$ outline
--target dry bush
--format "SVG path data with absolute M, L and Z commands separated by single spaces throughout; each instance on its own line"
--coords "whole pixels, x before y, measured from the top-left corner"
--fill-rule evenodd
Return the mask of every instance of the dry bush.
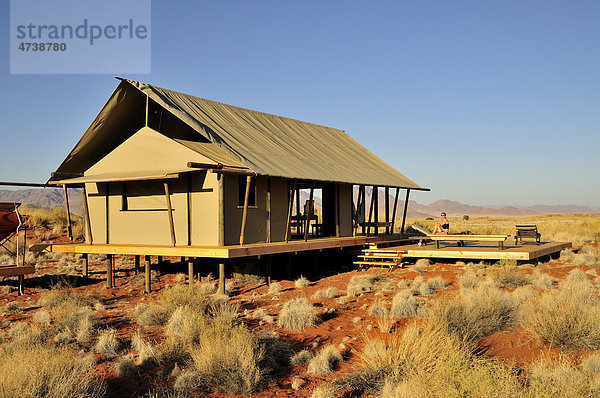
M 335 298 L 337 293 L 337 289 L 334 287 L 327 287 L 329 288 L 324 288 L 319 290 L 314 293 L 312 297 L 313 299 L 330 298 Z
M 236 283 L 240 286 L 252 286 L 261 285 L 265 283 L 266 279 L 262 276 L 254 274 L 249 274 L 233 272 L 233 277 Z
M 566 281 L 575 282 L 579 282 L 588 281 L 589 279 L 585 273 L 581 270 L 577 268 L 575 268 L 570 271 L 565 279 Z
M 581 365 L 580 365 L 582 370 L 590 374 L 600 374 L 600 352 L 596 352 L 582 360 Z
M 531 276 L 531 282 L 532 286 L 536 288 L 541 290 L 545 290 L 553 287 L 556 283 L 556 279 L 552 277 L 547 274 L 543 273 L 538 269 L 535 269 Z
M 284 304 L 279 314 L 278 325 L 286 329 L 299 330 L 306 327 L 315 325 L 318 320 L 314 306 L 305 298 L 297 298 L 289 301 Z
M 430 266 L 431 264 L 431 260 L 422 258 L 417 260 L 415 264 L 412 264 L 409 268 L 410 270 L 419 274 L 420 275 L 424 275 L 426 272 L 425 268 Z
M 94 312 L 90 307 L 80 306 L 75 303 L 69 302 L 65 302 L 60 306 L 52 307 L 50 311 L 51 316 L 58 331 L 65 332 L 74 333 L 80 330 L 82 324 L 91 326 L 92 328 L 96 323 L 93 318 Z
M 522 304 L 523 302 L 539 295 L 539 292 L 535 290 L 531 285 L 525 285 L 527 286 L 522 286 L 516 289 L 510 293 L 511 300 L 512 298 L 513 306 L 516 308 Z
M 380 331 L 384 333 L 390 333 L 395 325 L 395 321 L 389 313 L 386 314 L 378 317 L 377 320 L 377 326 Z
M 0 355 L 0 396 L 8 398 L 35 397 L 61 398 L 66 397 L 104 397 L 105 385 L 94 378 L 93 373 L 95 363 L 88 357 L 81 357 L 66 348 L 59 348 L 48 345 L 35 344 L 9 348 L 3 345 Z
M 415 317 L 420 314 L 420 309 L 421 300 L 413 295 L 411 289 L 400 290 L 393 298 L 390 315 L 396 318 L 406 318 Z
M 95 352 L 103 355 L 108 358 L 111 358 L 117 356 L 118 350 L 120 345 L 118 340 L 116 336 L 116 329 L 109 329 L 100 333 L 94 349 Z
M 509 326 L 513 318 L 513 303 L 509 294 L 491 286 L 482 285 L 468 292 L 463 292 L 462 296 L 452 300 L 436 302 L 431 312 L 431 319 L 434 323 L 442 326 L 452 333 L 467 341 L 476 341 L 485 336 Z
M 527 389 L 524 396 L 543 397 L 587 397 L 598 396 L 600 393 L 600 386 L 595 376 L 579 369 L 565 358 L 561 358 L 554 360 L 543 357 L 531 368 Z
M 270 315 L 263 309 L 258 309 L 252 314 L 252 318 L 257 319 L 258 319 L 263 322 L 268 323 L 273 323 L 274 319 L 274 317 Z
M 473 271 L 469 270 L 463 274 L 458 277 L 458 281 L 460 289 L 472 289 L 476 288 L 479 282 L 478 278 L 477 277 Z
M 49 326 L 51 322 L 51 318 L 49 312 L 43 309 L 38 311 L 33 315 L 33 321 L 43 326 Z
M 311 353 L 307 350 L 301 350 L 293 355 L 290 359 L 290 362 L 292 366 L 298 366 L 306 363 L 309 362 L 312 357 L 313 357 Z
M 436 277 L 426 280 L 421 276 L 416 277 L 411 284 L 410 288 L 413 294 L 416 295 L 427 296 L 435 294 L 439 288 L 442 288 L 446 286 L 446 282 L 440 276 Z
M 306 277 L 302 276 L 301 276 L 297 279 L 296 279 L 294 283 L 297 288 L 301 288 L 309 286 L 310 282 Z
M 133 376 L 138 373 L 138 368 L 135 364 L 133 355 L 129 354 L 120 358 L 116 363 L 116 373 L 118 377 L 129 377 Z
M 131 341 L 131 345 L 134 350 L 138 352 L 139 362 L 141 366 L 154 366 L 160 362 L 160 353 L 151 343 L 144 340 L 138 330 L 132 337 Z
M 206 295 L 202 294 L 202 282 L 196 288 L 192 289 L 185 285 L 177 285 L 165 288 L 160 294 L 155 302 L 149 305 L 144 303 L 140 303 L 135 307 L 131 318 L 140 326 L 156 326 L 165 324 L 179 307 L 187 307 L 201 314 L 206 312 L 211 301 L 218 300 L 218 296 L 209 300 Z
M 385 280 L 385 276 L 378 274 L 365 274 L 363 275 L 357 275 L 352 277 L 347 286 L 347 290 L 346 295 L 351 297 L 354 296 L 358 296 L 371 291 L 375 286 L 376 284 Z
M 527 274 L 521 272 L 520 273 L 516 266 L 502 266 L 499 268 L 491 269 L 489 275 L 492 282 L 498 287 L 503 289 L 506 288 L 510 288 L 515 289 L 521 286 L 531 284 L 531 276 Z
M 559 346 L 569 349 L 587 348 L 594 349 L 600 348 L 600 300 L 597 295 L 595 287 L 586 277 L 585 281 L 574 278 L 563 281 L 557 289 L 545 293 L 534 299 L 526 301 L 521 307 L 519 313 L 521 322 L 532 336 L 552 346 Z
M 389 313 L 388 309 L 386 308 L 384 304 L 380 299 L 375 299 L 372 303 L 369 309 L 369 315 L 377 316 L 381 316 L 386 315 Z
M 324 384 L 326 385 L 321 385 L 316 387 L 313 391 L 311 395 L 311 398 L 337 398 L 338 396 L 336 387 L 328 384 Z
M 270 284 L 269 289 L 269 294 L 277 294 L 281 293 L 283 289 L 280 283 L 276 282 L 274 282 Z
M 42 292 L 38 300 L 38 305 L 42 307 L 55 307 L 64 305 L 66 303 L 72 304 L 81 307 L 92 307 L 96 304 L 101 302 L 99 292 L 91 291 L 81 294 L 75 291 L 72 286 L 65 283 L 61 283 L 48 290 Z
M 307 370 L 308 374 L 313 374 L 322 375 L 327 374 L 333 371 L 337 365 L 339 363 L 343 360 L 342 356 L 336 348 L 332 345 L 327 345 L 312 358 L 309 362 Z

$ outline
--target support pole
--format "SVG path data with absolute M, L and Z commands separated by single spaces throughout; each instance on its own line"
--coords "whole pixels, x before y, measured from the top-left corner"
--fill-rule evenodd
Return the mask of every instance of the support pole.
M 145 275 L 145 292 L 150 294 L 151 290 L 151 273 L 150 264 L 151 266 L 150 256 L 145 255 L 144 259 Z
M 386 234 L 390 234 L 390 222 L 389 215 L 390 217 L 389 208 L 389 187 L 385 187 L 384 192 L 385 196 L 384 200 L 385 206 L 385 216 L 386 230 Z
M 285 240 L 286 244 L 289 241 L 291 224 L 291 218 L 295 192 L 296 194 L 296 184 L 294 180 L 292 187 L 289 200 L 289 204 L 287 218 L 286 225 Z
M 145 114 L 145 126 L 148 127 L 149 115 L 149 97 L 150 96 L 146 95 L 146 99 Z
M 106 268 L 107 273 L 106 278 L 106 287 L 108 288 L 112 288 L 113 286 L 113 270 L 112 265 L 113 257 L 112 253 L 107 255 Z
M 245 231 L 247 216 L 248 209 L 249 195 L 251 180 L 251 175 L 247 175 L 246 180 L 245 195 L 241 226 L 239 241 L 239 245 L 244 245 Z
M 410 189 L 407 189 L 406 194 L 403 212 L 402 224 L 401 227 L 401 232 L 403 235 L 405 228 L 405 223 L 407 211 L 408 204 L 409 198 Z
M 219 266 L 219 276 L 218 293 L 224 295 L 225 293 L 225 263 L 220 261 Z
M 265 258 L 266 264 L 266 277 L 267 285 L 269 286 L 271 285 L 272 269 L 272 257 L 271 255 L 267 255 Z
M 373 212 L 374 202 L 374 198 L 375 194 L 373 189 L 372 192 L 370 207 L 366 233 L 368 237 L 370 235 Z
M 225 230 L 224 195 L 224 174 L 217 174 L 218 184 L 218 206 L 219 210 L 218 219 L 219 224 L 218 225 L 218 246 L 225 246 Z
M 70 212 L 69 203 L 66 184 L 62 184 L 64 196 L 65 205 L 67 216 L 67 221 L 68 223 L 67 228 L 68 236 L 71 241 L 73 241 L 72 225 L 71 220 Z
M 365 185 L 360 185 L 359 190 L 359 195 L 361 195 L 362 199 L 361 204 L 360 204 L 363 217 L 363 224 L 361 227 L 361 232 L 364 236 L 367 231 L 365 226 L 366 216 L 366 189 Z
M 175 235 L 174 226 L 173 216 L 171 202 L 169 188 L 169 184 L 166 180 L 164 183 L 164 188 L 168 213 L 169 222 L 171 239 L 172 245 L 175 246 L 176 244 L 176 239 Z
M 309 196 L 309 200 L 307 203 L 307 209 L 305 209 L 305 222 L 304 239 L 305 243 L 308 239 L 309 234 L 310 222 L 312 217 L 313 211 L 314 182 L 311 185 L 311 187 Z
M 269 177 L 267 180 L 266 207 L 267 214 L 266 225 L 266 241 L 267 243 L 271 243 L 271 180 Z
M 90 277 L 89 276 L 89 254 L 85 253 L 81 256 L 83 256 L 83 262 L 84 260 L 83 269 L 83 276 L 86 278 Z
M 137 275 L 139 274 L 140 262 L 140 257 L 139 255 L 135 255 L 134 258 L 134 271 L 135 275 Z
M 192 259 L 189 259 L 188 262 L 188 281 L 190 290 L 193 290 L 194 282 L 194 263 Z
M 86 233 L 87 231 L 86 242 L 87 242 L 91 244 L 93 241 L 89 212 L 89 209 L 87 199 L 87 195 L 85 185 L 82 188 L 82 207 Z
M 373 190 L 373 198 L 375 199 L 374 210 L 374 234 L 377 235 L 379 234 L 379 187 L 374 185 Z
M 392 234 L 394 233 L 394 228 L 395 218 L 397 206 L 398 199 L 399 193 L 399 188 L 396 188 L 394 203 L 393 208 L 391 223 L 391 225 L 390 229 Z

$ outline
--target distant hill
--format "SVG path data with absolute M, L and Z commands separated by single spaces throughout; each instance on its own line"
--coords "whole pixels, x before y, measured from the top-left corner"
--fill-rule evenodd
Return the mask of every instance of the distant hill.
M 424 219 L 428 217 L 439 218 L 440 212 L 445 211 L 450 217 L 460 217 L 464 215 L 475 216 L 525 216 L 538 214 L 561 213 L 593 213 L 600 212 L 600 208 L 594 208 L 586 206 L 572 205 L 546 205 L 489 207 L 473 206 L 454 201 L 441 199 L 427 205 L 410 200 L 408 205 L 407 216 L 414 219 Z M 6 190 L 0 190 L 0 201 L 7 202 L 19 202 L 25 205 L 44 207 L 64 207 L 63 190 L 56 188 L 42 188 L 40 189 Z M 82 204 L 81 193 L 79 189 L 69 189 L 69 199 L 71 211 L 77 214 L 82 214 Z M 398 200 L 397 211 L 397 217 L 401 216 L 404 204 L 404 193 L 402 191 Z M 379 203 L 379 215 L 385 214 L 385 203 L 383 190 L 381 189 Z M 367 218 L 372 191 L 368 186 L 366 190 L 367 202 Z M 394 201 L 394 191 L 390 189 L 390 214 Z M 315 203 L 317 207 L 321 207 L 321 198 L 315 195 Z M 301 203 L 308 199 L 308 194 L 301 192 Z M 355 197 L 359 189 L 355 188 Z

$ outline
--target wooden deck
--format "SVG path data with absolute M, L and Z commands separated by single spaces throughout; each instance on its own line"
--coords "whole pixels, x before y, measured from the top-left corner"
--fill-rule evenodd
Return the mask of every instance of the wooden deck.
M 368 236 L 321 238 L 310 239 L 306 242 L 302 240 L 285 242 L 260 243 L 240 245 L 222 246 L 181 246 L 159 245 L 93 244 L 78 243 L 56 244 L 39 244 L 31 246 L 30 250 L 35 252 L 86 253 L 124 255 L 178 256 L 185 257 L 210 258 L 237 258 L 286 253 L 358 246 L 363 246 L 369 244 L 396 244 L 409 243 L 415 241 L 396 235 L 379 235 L 366 237 Z
M 436 249 L 432 243 L 421 246 L 415 244 L 387 247 L 386 250 L 392 250 L 405 251 L 404 258 L 436 258 L 457 259 L 480 260 L 497 260 L 506 259 L 522 261 L 527 261 L 534 260 L 541 257 L 558 253 L 562 250 L 572 246 L 570 242 L 547 242 L 537 245 L 536 242 L 517 245 L 505 245 L 503 250 L 499 250 L 497 245 L 486 242 L 465 242 L 465 246 L 459 248 L 455 242 L 440 242 L 440 248 Z
M 13 266 L 0 265 L 0 277 L 11 276 L 23 276 L 23 275 L 35 273 L 35 266 L 17 266 L 11 265 Z

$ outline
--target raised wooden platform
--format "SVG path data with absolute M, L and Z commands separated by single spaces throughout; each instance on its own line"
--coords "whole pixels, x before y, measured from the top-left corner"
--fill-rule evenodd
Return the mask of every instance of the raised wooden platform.
M 562 250 L 572 246 L 571 242 L 548 242 L 537 245 L 536 242 L 516 245 L 505 245 L 503 250 L 498 250 L 498 246 L 484 242 L 465 242 L 465 246 L 459 247 L 454 243 L 446 242 L 440 242 L 440 248 L 436 249 L 433 244 L 418 246 L 418 244 L 413 244 L 389 247 L 385 250 L 392 250 L 405 251 L 404 258 L 438 258 L 457 259 L 480 260 L 497 260 L 506 259 L 522 261 L 534 260 L 541 257 L 558 253 Z
M 35 273 L 35 267 L 33 266 L 8 266 L 0 265 L 0 276 L 21 276 L 23 275 Z
M 399 235 L 379 235 L 377 236 L 368 236 L 320 238 L 310 239 L 306 242 L 302 240 L 285 242 L 262 243 L 226 246 L 186 246 L 152 245 L 99 244 L 72 243 L 62 244 L 39 244 L 31 246 L 30 250 L 36 252 L 84 253 L 124 255 L 178 256 L 185 257 L 210 258 L 237 258 L 286 253 L 358 246 L 363 246 L 369 244 L 398 244 L 414 242 L 414 239 L 406 239 Z

